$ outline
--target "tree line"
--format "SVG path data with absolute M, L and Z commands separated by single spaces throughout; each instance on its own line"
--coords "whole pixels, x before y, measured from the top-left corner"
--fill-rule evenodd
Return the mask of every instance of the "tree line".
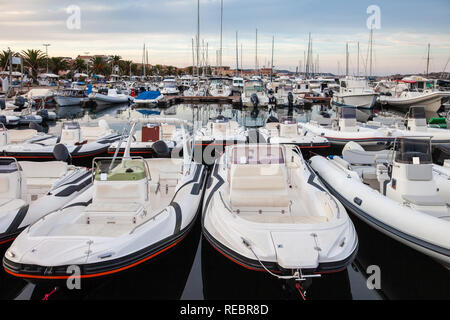
M 49 71 L 57 75 L 61 71 L 68 71 L 65 78 L 72 78 L 75 73 L 88 73 L 92 75 L 96 74 L 108 77 L 113 74 L 124 75 L 139 76 L 143 75 L 143 65 L 134 63 L 130 60 L 124 60 L 118 55 L 108 57 L 98 56 L 93 56 L 87 64 L 84 60 L 80 58 L 70 61 L 63 57 L 48 57 L 48 63 Z M 19 52 L 12 52 L 12 57 L 22 57 L 24 65 L 24 73 L 36 80 L 39 72 L 45 70 L 47 65 L 47 58 L 45 53 L 40 50 L 30 49 Z M 158 64 L 154 65 L 146 65 L 145 75 L 180 75 L 184 73 L 184 70 L 173 66 L 165 66 Z M 9 52 L 4 50 L 0 52 L 0 69 L 7 70 L 9 65 Z

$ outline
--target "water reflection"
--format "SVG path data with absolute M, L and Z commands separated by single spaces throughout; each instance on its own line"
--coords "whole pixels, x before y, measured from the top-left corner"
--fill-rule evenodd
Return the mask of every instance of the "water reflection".
M 372 265 L 376 265 L 380 267 L 381 275 L 381 285 L 380 294 L 389 299 L 450 299 L 450 275 L 449 271 L 435 261 L 423 254 L 406 246 L 399 242 L 390 238 L 361 221 L 358 218 L 352 217 L 355 226 L 358 234 L 359 242 L 359 249 L 355 263 L 364 275 L 368 267 Z
M 201 254 L 203 288 L 204 298 L 208 300 L 228 300 L 232 299 L 267 300 L 297 300 L 301 299 L 300 295 L 293 283 L 278 279 L 265 272 L 262 272 L 249 270 L 233 262 L 214 249 L 203 237 L 201 243 L 202 256 Z M 306 298 L 309 300 L 331 300 L 352 299 L 352 295 L 348 273 L 346 270 L 338 273 L 324 275 L 319 278 L 314 278 L 308 286 Z
M 289 284 L 274 278 L 267 273 L 250 271 L 232 262 L 213 249 L 206 240 L 200 240 L 201 228 L 198 222 L 187 238 L 178 246 L 157 259 L 116 276 L 89 283 L 80 291 L 57 290 L 49 299 L 232 299 L 271 299 L 300 300 L 299 293 Z M 307 299 L 317 300 L 324 299 L 375 299 L 380 297 L 366 287 L 367 267 L 371 265 L 378 265 L 381 270 L 381 289 L 378 293 L 384 298 L 393 299 L 450 299 L 450 280 L 449 271 L 427 257 L 378 232 L 366 224 L 355 218 L 353 220 L 358 234 L 360 247 L 355 263 L 359 269 L 358 273 L 351 269 L 347 271 L 323 276 L 319 279 L 314 279 L 307 291 Z M 176 105 L 169 108 L 159 108 L 151 109 L 163 115 L 196 122 L 205 125 L 209 119 L 221 115 L 231 118 L 241 124 L 253 127 L 261 126 L 269 116 L 283 117 L 289 114 L 288 108 L 274 109 L 268 108 L 260 109 L 256 118 L 252 114 L 252 109 L 236 109 L 226 105 L 212 105 Z M 77 107 L 59 108 L 58 115 L 63 118 L 86 120 L 95 122 L 101 119 L 112 120 L 110 126 L 120 132 L 127 123 L 126 119 L 138 112 L 125 105 L 119 105 L 94 113 Z M 53 286 L 30 286 L 24 281 L 0 271 L 0 299 L 40 299 L 53 290 Z M 292 116 L 301 122 L 306 122 L 323 112 L 332 113 L 327 106 L 314 106 L 310 109 L 292 109 Z M 49 123 L 48 131 L 57 133 L 60 128 L 59 124 Z M 6 247 L 0 253 L 3 257 Z
M 200 237 L 200 225 L 198 221 L 185 239 L 172 249 L 140 265 L 112 276 L 102 277 L 97 279 L 81 280 L 81 290 L 68 290 L 63 283 L 57 284 L 58 288 L 48 299 L 54 300 L 85 299 L 89 300 L 106 299 L 122 299 L 167 300 L 180 300 L 193 264 Z M 44 296 L 54 290 L 56 284 L 46 284 L 30 285 L 26 281 L 4 274 L 0 277 L 2 299 L 13 299 L 19 296 L 20 299 L 42 300 Z M 29 292 L 18 295 L 24 290 Z

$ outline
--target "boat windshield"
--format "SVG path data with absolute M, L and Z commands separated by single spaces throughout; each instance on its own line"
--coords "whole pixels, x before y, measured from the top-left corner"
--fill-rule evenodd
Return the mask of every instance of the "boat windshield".
M 147 176 L 147 172 L 145 163 L 142 158 L 134 158 L 130 159 L 116 158 L 113 164 L 113 158 L 107 159 L 104 158 L 100 159 L 94 159 L 94 173 L 95 181 L 135 181 L 145 179 Z
M 176 82 L 174 81 L 164 81 L 164 87 L 167 88 L 175 88 L 176 86 Z
M 285 164 L 282 147 L 281 146 L 263 145 L 248 145 L 246 146 L 240 146 L 234 147 L 232 155 L 232 163 L 240 165 L 271 164 Z
M 62 128 L 63 126 L 63 130 L 71 130 L 80 129 L 80 126 L 78 122 L 64 122 Z
M 217 116 L 216 118 L 211 119 L 212 122 L 217 123 L 225 123 L 229 122 L 229 119 L 225 117 L 220 115 L 221 116 Z
M 411 107 L 410 110 L 409 118 L 414 119 L 426 119 L 426 116 L 424 107 Z
M 395 161 L 399 163 L 412 164 L 432 164 L 431 145 L 431 139 L 423 137 L 411 138 L 401 138 L 397 139 L 395 148 L 396 152 Z
M 343 107 L 339 108 L 339 117 L 343 119 L 356 119 L 356 109 L 354 108 L 350 108 Z
M 287 116 L 286 117 L 282 117 L 280 123 L 285 124 L 297 124 L 296 118 L 295 120 L 293 117 Z

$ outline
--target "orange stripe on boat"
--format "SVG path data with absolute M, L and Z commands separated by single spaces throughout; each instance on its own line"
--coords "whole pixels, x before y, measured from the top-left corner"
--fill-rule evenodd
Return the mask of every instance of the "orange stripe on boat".
M 14 276 L 25 278 L 44 279 L 68 279 L 69 277 L 78 278 L 91 278 L 103 276 L 120 272 L 138 265 L 146 261 L 151 259 L 173 247 L 183 240 L 185 237 L 184 235 L 182 238 L 161 250 L 147 257 L 127 266 L 121 268 L 94 274 L 75 276 L 68 275 L 66 276 L 43 276 L 23 274 L 16 273 L 11 271 L 4 267 L 4 270 L 8 273 Z

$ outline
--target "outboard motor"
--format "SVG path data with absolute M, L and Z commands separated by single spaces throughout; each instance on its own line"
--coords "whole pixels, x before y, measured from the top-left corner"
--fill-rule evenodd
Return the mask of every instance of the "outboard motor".
M 43 120 L 46 121 L 49 119 L 49 115 L 47 110 L 46 109 L 42 109 L 38 111 L 37 110 L 36 114 L 42 117 Z
M 44 131 L 43 127 L 38 124 L 34 122 L 30 122 L 29 125 L 29 129 L 33 129 L 37 131 L 38 132 L 44 132 Z
M 288 95 L 288 104 L 289 108 L 292 108 L 294 103 L 294 98 L 292 92 L 289 92 Z
M 4 110 L 6 107 L 5 99 L 0 99 L 0 110 Z
M 269 123 L 279 123 L 279 122 L 278 118 L 274 117 L 275 116 L 270 116 L 267 120 L 266 122 Z
M 219 122 L 223 122 L 227 120 L 227 119 L 226 117 L 222 115 L 218 115 L 216 118 L 217 121 Z
M 170 150 L 166 143 L 162 140 L 159 140 L 153 143 L 152 148 L 155 153 L 157 158 L 170 158 Z
M 250 98 L 252 103 L 255 108 L 257 108 L 259 103 L 259 100 L 257 94 L 253 93 L 251 96 L 251 98 Z
M 58 144 L 54 146 L 53 152 L 54 158 L 58 161 L 62 161 L 67 163 L 70 164 L 72 159 L 70 154 L 66 146 L 62 144 Z
M 259 101 L 257 94 L 253 93 L 251 97 L 251 100 L 253 104 L 253 110 L 251 112 L 251 116 L 253 119 L 257 118 L 257 117 L 259 113 L 258 107 Z
M 26 101 L 27 103 L 27 99 L 23 98 L 25 97 L 19 96 L 15 99 L 14 105 L 20 108 L 24 108 L 25 106 Z

